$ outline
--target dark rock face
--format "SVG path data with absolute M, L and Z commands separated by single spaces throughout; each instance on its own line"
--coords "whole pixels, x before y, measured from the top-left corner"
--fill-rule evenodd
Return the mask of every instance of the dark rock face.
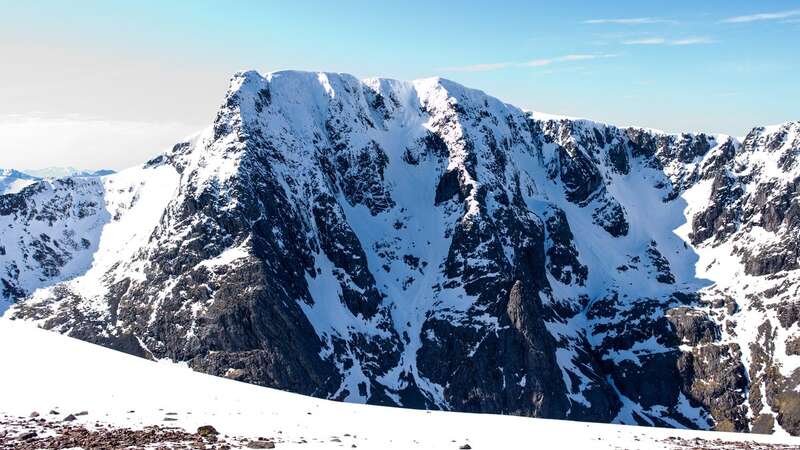
M 774 182 L 760 185 L 757 191 L 750 198 L 747 206 L 746 215 L 757 225 L 772 233 L 786 234 L 787 238 L 779 242 L 743 252 L 743 256 L 746 273 L 753 275 L 768 275 L 800 268 L 798 261 L 800 250 L 797 239 L 790 236 L 796 236 L 800 226 L 800 204 L 797 200 L 797 196 L 800 191 L 800 178 L 796 178 L 790 182 L 784 185 Z
M 17 194 L 0 197 L 0 302 L 15 301 L 8 315 L 139 356 L 185 361 L 197 371 L 324 398 L 383 405 L 722 430 L 768 432 L 777 426 L 800 434 L 795 358 L 800 350 L 793 328 L 800 319 L 798 304 L 798 124 L 755 130 L 742 142 L 703 134 L 670 135 L 634 128 L 623 129 L 586 121 L 542 119 L 446 80 L 361 82 L 345 75 L 280 72 L 265 77 L 248 71 L 237 75 L 213 125 L 204 133 L 143 166 L 105 178 L 36 183 Z
M 558 152 L 558 174 L 565 187 L 567 188 L 567 198 L 569 201 L 583 205 L 587 203 L 590 197 L 602 184 L 602 179 L 595 166 L 582 152 L 576 152 L 570 148 L 559 147 Z M 575 153 L 569 153 L 571 149 Z
M 724 172 L 716 175 L 713 180 L 709 208 L 693 217 L 693 232 L 691 236 L 692 243 L 696 245 L 713 237 L 718 242 L 736 231 L 740 212 L 735 204 L 743 194 L 743 190 L 735 178 Z
M 678 352 L 668 352 L 666 353 L 647 355 L 639 359 L 639 364 L 629 361 L 621 362 L 614 373 L 614 380 L 623 395 L 635 401 L 645 408 L 651 408 L 656 405 L 664 405 L 675 406 L 681 387 L 670 380 L 679 379 L 677 367 Z
M 668 310 L 666 314 L 667 319 L 675 331 L 675 334 L 682 344 L 694 345 L 705 344 L 718 340 L 720 336 L 719 326 L 705 313 L 688 307 L 678 307 Z
M 595 211 L 592 216 L 594 223 L 600 226 L 613 237 L 619 237 L 627 235 L 629 230 L 630 226 L 627 220 L 624 208 L 616 202 L 612 200 L 606 200 Z
M 553 277 L 563 283 L 568 285 L 573 283 L 583 285 L 588 274 L 587 266 L 582 265 L 578 259 L 578 253 L 573 244 L 573 235 L 570 229 L 564 212 L 560 210 L 555 210 L 546 216 L 546 229 L 550 244 L 547 248 L 547 269 Z
M 714 429 L 721 431 L 748 431 L 747 411 L 743 404 L 745 400 L 744 392 L 747 387 L 747 379 L 744 366 L 740 362 L 741 353 L 735 344 L 722 345 L 710 344 L 698 347 L 690 353 L 684 353 L 678 363 L 678 369 L 681 377 L 684 381 L 683 389 L 689 399 L 702 405 L 709 411 L 715 422 Z
M 646 254 L 656 275 L 656 280 L 661 283 L 668 284 L 675 284 L 675 278 L 671 272 L 669 261 L 659 252 L 656 241 L 651 241 L 646 251 Z
M 761 414 L 753 420 L 753 426 L 751 432 L 759 434 L 770 434 L 774 432 L 774 423 L 775 421 L 772 415 L 766 414 Z
M 800 337 L 794 337 L 787 341 L 786 342 L 786 355 L 800 355 Z
M 518 394 L 531 400 L 532 408 L 528 411 L 516 411 L 527 415 L 547 417 L 563 417 L 566 413 L 569 405 L 563 396 L 564 386 L 555 359 L 555 343 L 546 328 L 542 319 L 542 304 L 530 292 L 526 292 L 523 282 L 518 279 L 511 288 L 506 313 L 511 326 L 515 333 L 510 337 L 508 345 L 512 351 L 509 360 L 515 359 L 514 354 L 524 353 L 522 368 L 525 384 Z
M 619 173 L 623 175 L 626 175 L 630 173 L 630 162 L 626 147 L 620 144 L 610 147 L 608 154 L 609 160 L 613 168 Z

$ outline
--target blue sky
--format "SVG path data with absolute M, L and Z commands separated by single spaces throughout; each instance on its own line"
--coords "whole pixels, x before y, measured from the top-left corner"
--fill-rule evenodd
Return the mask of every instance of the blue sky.
M 46 141 L 48 162 L 98 167 L 131 165 L 190 131 L 210 123 L 233 71 L 250 68 L 265 71 L 284 69 L 342 71 L 361 77 L 376 76 L 409 79 L 439 75 L 487 92 L 520 107 L 626 125 L 637 125 L 673 131 L 708 131 L 742 135 L 752 126 L 800 119 L 800 1 L 621 1 L 393 2 L 341 1 L 337 2 L 277 1 L 138 1 L 24 2 L 0 0 L 0 55 L 6 67 L 0 73 L 0 140 L 7 134 L 21 143 L 34 136 L 57 134 L 50 122 L 75 131 L 69 145 Z M 119 152 L 104 150 L 108 137 L 80 135 L 81 123 L 92 123 L 92 130 L 134 130 L 136 149 Z M 21 164 L 7 152 L 0 152 L 0 167 Z

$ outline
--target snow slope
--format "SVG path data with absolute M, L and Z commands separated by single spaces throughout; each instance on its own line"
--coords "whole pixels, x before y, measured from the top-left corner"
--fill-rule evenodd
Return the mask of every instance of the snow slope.
M 712 439 L 741 442 L 800 444 L 800 439 L 784 436 L 750 436 L 733 433 L 717 433 L 599 424 L 493 415 L 423 411 L 326 401 L 196 373 L 183 366 L 165 362 L 155 363 L 37 328 L 28 323 L 1 320 L 0 325 L 0 342 L 20 342 L 25 344 L 0 346 L 0 357 L 4 370 L 0 370 L 0 414 L 19 416 L 56 409 L 64 414 L 85 410 L 90 413 L 77 419 L 88 425 L 98 421 L 116 426 L 137 428 L 149 425 L 163 425 L 166 412 L 175 412 L 177 421 L 167 423 L 193 432 L 198 426 L 210 424 L 224 434 L 244 437 L 279 436 L 278 448 L 332 448 L 356 446 L 361 449 L 455 449 L 467 443 L 474 449 L 560 448 L 670 448 L 663 440 L 669 437 Z M 342 442 L 330 441 L 335 436 Z

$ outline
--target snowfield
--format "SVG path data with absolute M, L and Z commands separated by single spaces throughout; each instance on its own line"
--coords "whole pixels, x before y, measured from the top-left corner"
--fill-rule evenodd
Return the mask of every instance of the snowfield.
M 0 324 L 0 342 L 13 345 L 0 345 L 0 418 L 27 417 L 35 410 L 49 421 L 61 421 L 65 415 L 85 411 L 73 424 L 91 426 L 97 422 L 136 429 L 151 425 L 175 426 L 193 433 L 200 425 L 213 425 L 221 434 L 249 439 L 265 436 L 275 441 L 276 448 L 447 449 L 470 448 L 474 449 L 555 448 L 611 449 L 628 448 L 800 448 L 800 438 L 776 435 L 752 435 L 599 424 L 493 415 L 422 411 L 326 401 L 197 373 L 183 366 L 166 362 L 152 362 L 37 328 L 30 323 L 2 320 Z M 13 431 L 0 422 L 0 437 Z M 58 415 L 46 414 L 51 410 L 59 411 Z

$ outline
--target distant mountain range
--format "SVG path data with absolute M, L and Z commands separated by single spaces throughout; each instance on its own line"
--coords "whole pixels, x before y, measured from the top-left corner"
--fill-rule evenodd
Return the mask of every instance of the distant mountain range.
M 0 169 L 0 195 L 8 193 L 14 193 L 18 192 L 27 186 L 34 183 L 40 179 L 38 178 L 13 169 Z
M 51 167 L 42 169 L 25 169 L 21 170 L 11 169 L 0 169 L 0 195 L 5 194 L 18 192 L 24 188 L 38 181 L 45 179 L 53 179 L 71 177 L 95 177 L 109 175 L 116 172 L 112 170 L 98 170 L 94 171 L 77 169 L 72 167 Z
M 263 75 L 250 71 L 236 74 L 211 126 L 146 164 L 104 177 L 74 177 L 43 181 L 17 194 L 0 196 L 0 310 L 5 302 L 8 316 L 146 358 L 181 361 L 198 371 L 322 398 L 383 405 L 672 427 L 800 434 L 800 121 L 752 129 L 743 139 L 702 133 L 669 134 L 652 130 L 536 115 L 445 79 L 358 79 L 344 74 L 285 71 Z
M 96 170 L 89 170 L 79 169 L 72 167 L 46 167 L 48 168 L 36 169 L 23 169 L 22 171 L 27 174 L 35 177 L 44 178 L 84 177 L 95 176 L 103 176 L 115 173 L 115 171 L 106 169 Z

